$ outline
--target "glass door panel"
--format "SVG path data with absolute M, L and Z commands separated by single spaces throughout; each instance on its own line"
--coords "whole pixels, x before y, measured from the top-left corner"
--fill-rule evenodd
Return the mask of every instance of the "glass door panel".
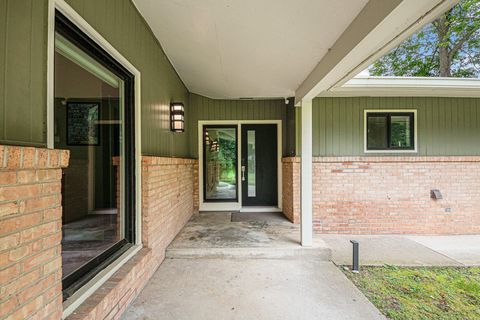
M 62 171 L 62 278 L 64 299 L 66 299 L 97 272 L 130 246 L 133 241 L 134 201 L 134 190 L 128 181 L 134 181 L 134 172 L 131 168 L 134 162 L 133 143 L 133 124 L 131 96 L 133 96 L 133 76 L 116 66 L 116 60 L 97 50 L 94 43 L 81 36 L 65 21 L 63 16 L 57 14 L 55 40 L 55 54 L 54 147 L 58 149 L 66 149 L 70 151 L 69 166 Z
M 237 184 L 238 179 L 237 170 L 237 126 L 205 126 L 203 131 L 204 181 L 204 202 L 226 202 L 237 201 L 238 197 Z
M 256 197 L 256 163 L 255 140 L 255 130 L 248 130 L 247 133 L 247 165 L 248 175 L 247 179 L 248 185 L 248 197 Z

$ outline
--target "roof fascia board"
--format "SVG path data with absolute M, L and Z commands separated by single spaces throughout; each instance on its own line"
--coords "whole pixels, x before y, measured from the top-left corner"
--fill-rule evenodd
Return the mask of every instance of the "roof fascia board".
M 438 78 L 416 77 L 358 77 L 350 80 L 340 87 L 336 87 L 326 92 L 321 93 L 319 96 L 327 97 L 340 96 L 417 96 L 440 97 L 480 97 L 480 79 L 458 78 Z
M 311 99 L 336 86 L 340 86 L 353 77 L 370 64 L 393 48 L 418 29 L 458 2 L 458 0 L 404 0 L 371 0 L 353 21 L 296 91 L 296 99 L 297 103 L 303 99 Z

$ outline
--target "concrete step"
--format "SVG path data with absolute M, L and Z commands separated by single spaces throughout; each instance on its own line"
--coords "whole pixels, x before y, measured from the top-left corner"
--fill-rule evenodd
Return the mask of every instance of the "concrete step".
M 303 247 L 298 244 L 292 244 L 287 246 L 277 247 L 272 246 L 254 247 L 171 247 L 167 248 L 166 254 L 166 258 L 175 259 L 194 259 L 198 258 L 225 259 L 293 259 L 297 258 L 308 259 L 312 259 L 320 261 L 331 261 L 331 249 L 323 241 L 319 240 L 311 247 Z

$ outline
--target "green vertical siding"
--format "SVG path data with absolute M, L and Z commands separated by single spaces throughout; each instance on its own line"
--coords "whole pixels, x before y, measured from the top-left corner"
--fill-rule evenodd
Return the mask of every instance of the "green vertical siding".
M 283 99 L 267 100 L 219 100 L 207 98 L 196 94 L 190 94 L 189 113 L 187 120 L 187 130 L 189 134 L 190 155 L 196 159 L 198 156 L 198 120 L 282 120 L 282 130 L 284 138 L 283 141 L 283 147 L 284 153 L 287 149 L 285 136 L 286 134 L 286 116 L 287 108 Z
M 189 156 L 188 133 L 176 134 L 169 132 L 169 103 L 173 100 L 185 102 L 188 117 L 188 91 L 176 73 L 155 37 L 130 0 L 66 0 L 70 5 L 142 73 L 142 152 L 146 154 L 168 156 Z M 48 0 L 0 0 L 0 143 L 11 144 L 46 145 L 46 129 L 47 32 Z
M 140 71 L 142 76 L 142 153 L 150 155 L 173 156 L 185 157 L 189 156 L 188 137 L 188 131 L 184 133 L 170 133 L 169 112 L 169 103 L 174 100 L 184 102 L 186 106 L 186 117 L 189 117 L 188 92 L 163 51 L 159 43 L 142 17 L 130 0 L 66 0 L 70 5 Z
M 46 137 L 46 50 L 47 0 L 1 0 L 0 5 L 0 143 L 23 145 L 26 144 L 40 146 L 45 145 Z
M 352 98 L 316 98 L 313 102 L 313 155 L 318 156 L 337 156 L 364 155 L 364 109 L 417 109 L 418 143 L 418 155 L 425 156 L 458 155 L 480 155 L 480 99 L 468 98 L 434 98 L 412 97 L 356 97 Z

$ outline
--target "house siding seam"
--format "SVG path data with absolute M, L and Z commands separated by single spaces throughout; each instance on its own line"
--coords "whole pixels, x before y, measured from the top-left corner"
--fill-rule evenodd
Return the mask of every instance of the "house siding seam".
M 367 234 L 474 234 L 480 232 L 480 161 L 480 157 L 472 156 L 452 156 L 448 157 L 316 157 L 313 161 L 313 188 L 314 230 L 321 233 Z M 430 199 L 430 189 L 439 189 L 444 197 L 440 200 Z M 296 166 L 297 173 L 293 175 L 299 184 L 300 167 Z
M 60 319 L 62 312 L 61 230 L 62 224 L 61 189 L 62 169 L 68 166 L 69 152 L 65 150 L 52 150 L 28 147 L 0 146 L 0 319 L 24 319 L 32 317 L 36 319 Z
M 78 308 L 66 319 L 71 320 L 104 319 L 119 319 L 130 303 L 135 299 L 164 259 L 166 248 L 194 213 L 194 201 L 195 195 L 194 179 L 198 161 L 189 159 L 144 156 L 141 161 L 142 165 L 142 241 L 144 248 L 124 265 Z

